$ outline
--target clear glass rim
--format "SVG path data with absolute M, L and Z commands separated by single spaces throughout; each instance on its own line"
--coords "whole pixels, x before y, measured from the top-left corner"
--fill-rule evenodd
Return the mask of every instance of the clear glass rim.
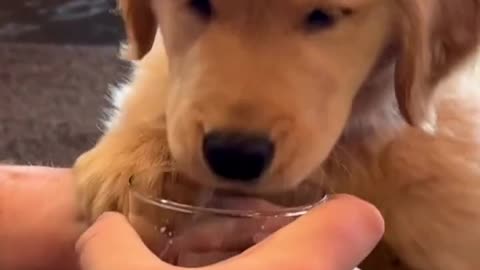
M 244 210 L 197 206 L 176 202 L 172 200 L 157 198 L 153 198 L 142 194 L 130 185 L 129 194 L 137 199 L 154 206 L 186 214 L 205 214 L 229 217 L 234 218 L 257 218 L 280 217 L 298 217 L 304 215 L 310 210 L 327 201 L 328 199 L 328 193 L 325 193 L 321 199 L 314 203 L 301 206 L 289 207 L 284 207 L 280 209 L 270 210 Z

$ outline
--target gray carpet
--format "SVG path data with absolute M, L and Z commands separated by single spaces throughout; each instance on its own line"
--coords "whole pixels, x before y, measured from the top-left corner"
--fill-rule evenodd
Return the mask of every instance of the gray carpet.
M 102 115 L 102 106 L 106 105 L 106 95 L 109 85 L 125 75 L 128 70 L 126 64 L 118 61 L 115 47 L 76 47 L 45 45 L 25 45 L 0 43 L 0 162 L 23 164 L 70 166 L 76 157 L 94 144 L 99 135 L 99 120 Z

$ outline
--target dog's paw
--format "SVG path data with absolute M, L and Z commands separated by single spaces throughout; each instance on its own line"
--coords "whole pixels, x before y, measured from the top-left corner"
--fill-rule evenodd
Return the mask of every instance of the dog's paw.
M 167 157 L 165 143 L 156 139 L 149 143 L 129 140 L 103 141 L 94 148 L 80 156 L 77 160 L 73 168 L 73 173 L 75 182 L 78 201 L 82 215 L 82 218 L 88 222 L 92 222 L 103 213 L 109 211 L 115 211 L 125 214 L 128 209 L 129 182 L 133 179 L 140 185 L 145 187 L 153 185 L 155 181 L 160 181 L 166 171 L 166 161 Z
M 125 167 L 121 168 L 115 165 L 115 157 L 93 148 L 91 151 L 86 153 L 79 157 L 73 169 L 76 187 L 77 197 L 82 214 L 82 218 L 89 222 L 94 221 L 98 216 L 107 211 L 117 211 L 124 212 L 126 201 L 128 194 L 128 175 L 133 174 L 132 168 Z

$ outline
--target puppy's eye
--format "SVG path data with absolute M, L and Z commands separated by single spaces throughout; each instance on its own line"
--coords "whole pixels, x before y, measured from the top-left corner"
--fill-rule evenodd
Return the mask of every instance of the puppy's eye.
M 328 11 L 321 9 L 315 9 L 310 12 L 306 18 L 305 24 L 309 30 L 321 30 L 329 28 L 335 25 L 335 24 L 341 17 L 351 15 L 352 11 L 349 9 L 343 9 L 335 11 Z
M 306 21 L 306 26 L 310 29 L 315 30 L 320 29 L 324 29 L 332 26 L 335 24 L 336 18 L 331 14 L 321 9 L 315 9 L 307 16 Z
M 210 0 L 189 0 L 189 7 L 195 12 L 199 15 L 205 18 L 210 18 L 213 14 L 213 8 Z

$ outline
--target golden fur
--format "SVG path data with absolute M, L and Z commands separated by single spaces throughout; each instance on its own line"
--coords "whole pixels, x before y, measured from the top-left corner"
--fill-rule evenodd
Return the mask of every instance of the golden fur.
M 129 179 L 133 177 L 145 187 L 152 187 L 172 172 L 205 185 L 221 185 L 201 158 L 199 144 L 204 133 L 217 128 L 267 133 L 273 138 L 278 150 L 271 167 L 255 188 L 257 192 L 291 189 L 307 178 L 323 182 L 337 192 L 354 194 L 375 204 L 381 211 L 386 221 L 386 233 L 383 242 L 366 262 L 363 269 L 471 270 L 480 268 L 480 228 L 480 76 L 476 52 L 480 37 L 480 0 L 246 0 L 238 1 L 212 0 L 216 16 L 210 19 L 196 15 L 187 6 L 187 0 L 119 0 L 129 38 L 125 54 L 134 61 L 135 69 L 130 82 L 121 89 L 123 98 L 109 123 L 107 132 L 93 149 L 81 156 L 74 168 L 82 205 L 88 218 L 93 219 L 106 210 L 124 211 Z M 332 28 L 311 33 L 302 28 L 303 17 L 313 8 L 327 8 L 334 11 L 348 9 L 353 14 L 341 16 Z M 394 256 L 393 262 L 382 255 L 383 249 Z

